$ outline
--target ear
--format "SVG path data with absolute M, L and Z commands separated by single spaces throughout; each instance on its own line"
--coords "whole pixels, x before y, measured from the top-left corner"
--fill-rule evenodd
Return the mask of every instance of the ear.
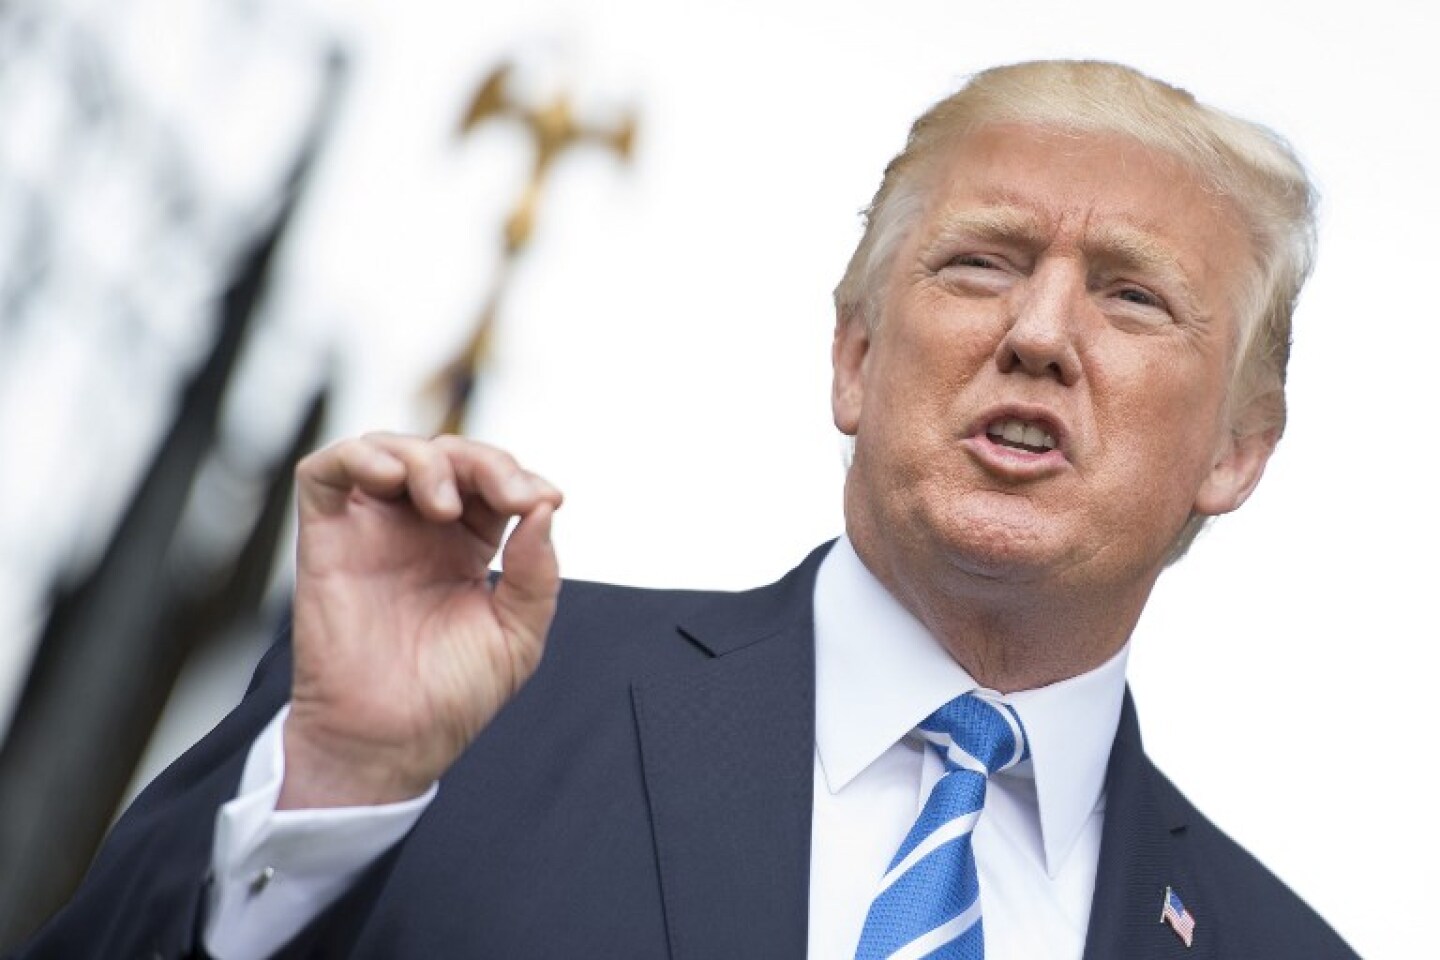
M 1279 429 L 1269 429 L 1238 437 L 1228 433 L 1218 457 L 1197 493 L 1194 509 L 1196 513 L 1207 516 L 1215 516 L 1233 511 L 1244 503 L 1258 484 L 1266 465 L 1278 442 Z
M 832 348 L 832 415 L 836 427 L 846 436 L 855 436 L 858 429 L 863 401 L 863 373 L 870 346 L 870 334 L 867 323 L 853 312 L 838 312 Z

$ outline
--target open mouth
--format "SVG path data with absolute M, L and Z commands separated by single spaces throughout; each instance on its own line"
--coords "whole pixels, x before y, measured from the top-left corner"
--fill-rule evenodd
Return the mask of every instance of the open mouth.
M 1053 436 L 1042 426 L 1033 422 L 1015 418 L 1004 418 L 995 421 L 988 425 L 985 432 L 988 438 L 998 445 L 1034 454 L 1043 454 L 1056 449 L 1057 443 Z

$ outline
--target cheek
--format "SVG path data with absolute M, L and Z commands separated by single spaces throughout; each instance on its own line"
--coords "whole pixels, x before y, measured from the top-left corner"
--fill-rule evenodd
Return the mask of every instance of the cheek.
M 984 312 L 949 298 L 926 298 L 908 312 L 896 325 L 881 358 L 893 380 L 902 384 L 917 402 L 928 401 L 938 408 L 953 403 L 958 392 L 994 359 L 998 343 L 997 326 Z
M 1223 411 L 1224 389 L 1223 379 L 1212 364 L 1196 362 L 1196 357 L 1156 355 L 1157 351 L 1143 352 L 1136 350 L 1122 356 L 1117 350 L 1104 368 L 1103 379 L 1092 379 L 1091 386 L 1097 398 L 1096 411 L 1102 437 L 1112 438 L 1113 444 L 1131 448 L 1130 459 L 1149 464 L 1170 477 L 1189 466 L 1207 461 L 1219 441 Z
M 965 409 L 966 387 L 974 378 L 980 361 L 971 346 L 977 338 L 960 336 L 942 317 L 909 317 L 904 328 L 895 327 L 873 348 L 866 371 L 865 399 L 856 449 L 857 459 L 868 459 L 871 468 L 883 464 L 884 470 L 876 470 L 872 482 L 898 496 L 903 488 L 919 495 L 917 488 L 956 481 L 959 436 L 966 422 Z
M 1208 377 L 1183 369 L 1172 369 L 1167 377 L 1142 381 L 1132 405 L 1121 414 L 1128 423 L 1114 427 L 1119 430 L 1129 430 L 1133 439 L 1129 456 L 1124 458 L 1125 482 L 1148 502 L 1160 505 L 1161 512 L 1181 523 L 1190 511 L 1201 484 L 1210 472 L 1221 435 L 1221 397 Z

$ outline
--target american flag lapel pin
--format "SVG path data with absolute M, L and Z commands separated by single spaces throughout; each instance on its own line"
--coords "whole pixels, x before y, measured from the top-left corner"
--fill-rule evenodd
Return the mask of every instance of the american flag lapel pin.
M 1168 923 L 1187 948 L 1192 946 L 1195 925 L 1196 921 L 1173 888 L 1167 886 L 1160 922 Z

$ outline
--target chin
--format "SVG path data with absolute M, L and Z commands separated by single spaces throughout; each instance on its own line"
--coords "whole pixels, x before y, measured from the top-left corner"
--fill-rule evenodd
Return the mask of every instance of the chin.
M 966 535 L 947 537 L 943 545 L 949 567 L 958 572 L 991 580 L 1006 580 L 1020 582 L 1036 579 L 1058 566 L 1056 552 L 1041 543 L 996 530 L 970 530 Z
M 1029 580 L 1062 566 L 1068 555 L 1062 530 L 1054 519 L 1037 516 L 1029 509 L 972 509 L 949 509 L 928 524 L 933 540 L 933 548 L 945 557 L 946 565 L 960 572 L 989 579 Z

